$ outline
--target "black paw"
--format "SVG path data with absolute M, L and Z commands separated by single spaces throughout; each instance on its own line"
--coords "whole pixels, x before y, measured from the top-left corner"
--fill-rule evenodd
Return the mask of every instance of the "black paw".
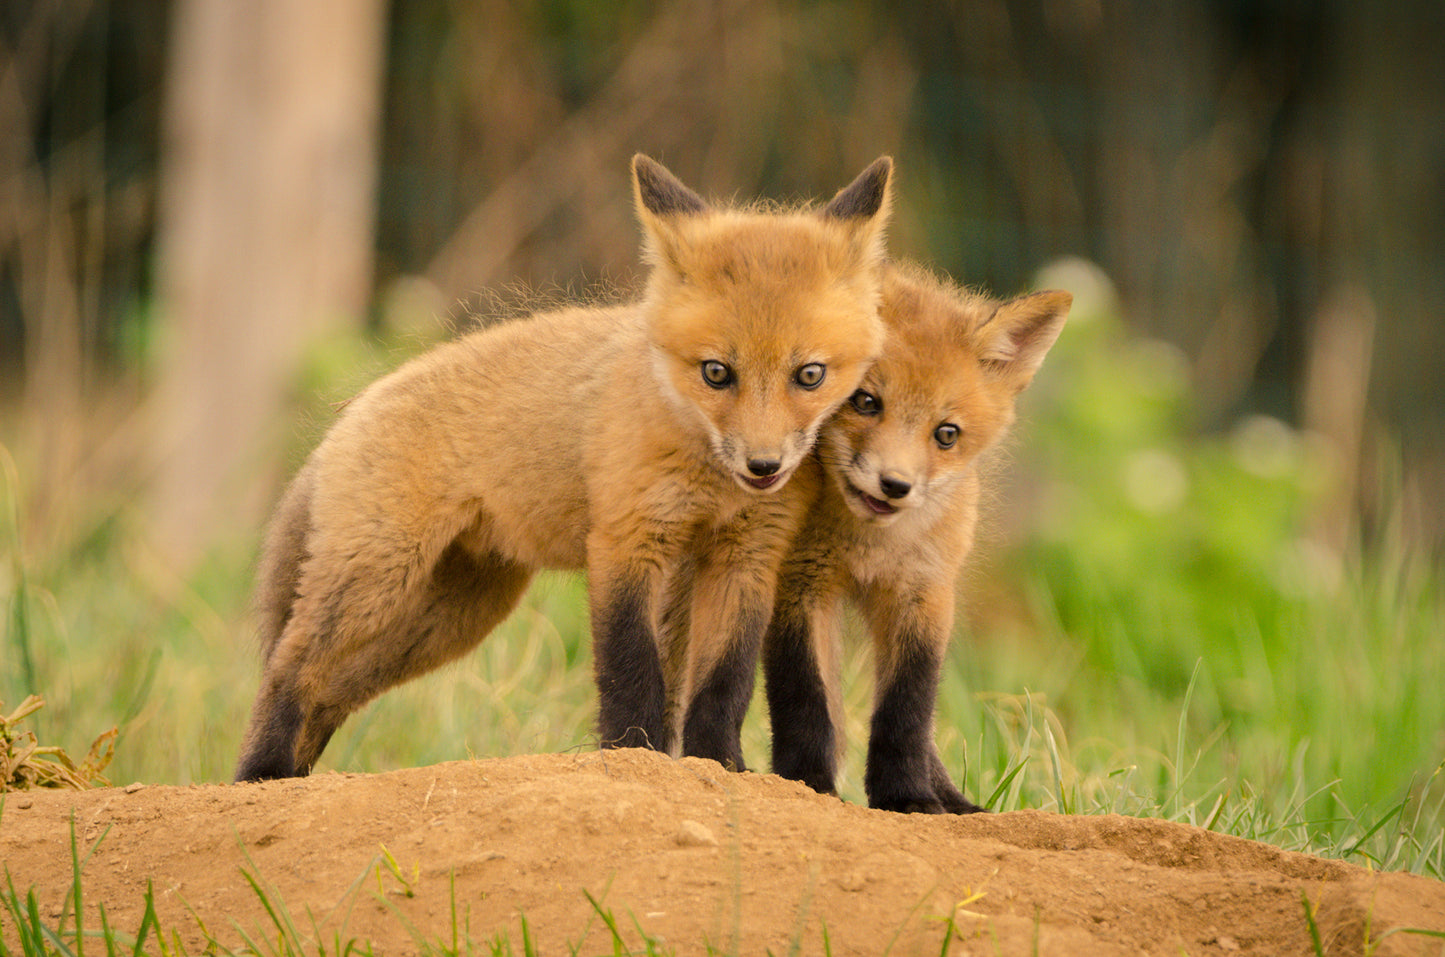
M 972 803 L 953 787 L 944 789 L 924 788 L 904 793 L 870 793 L 869 806 L 874 809 L 887 810 L 902 813 L 935 814 L 967 814 L 985 812 L 986 809 Z
M 870 801 L 870 807 L 880 810 L 885 810 L 900 813 L 923 814 L 942 814 L 947 813 L 946 808 L 938 801 L 931 798 L 899 798 L 895 799 L 884 799 L 876 801 Z

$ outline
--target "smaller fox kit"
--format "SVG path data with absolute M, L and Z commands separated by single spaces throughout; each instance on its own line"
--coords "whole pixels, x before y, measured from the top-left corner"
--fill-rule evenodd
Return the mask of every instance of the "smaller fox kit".
M 773 732 L 773 770 L 832 794 L 843 732 L 839 690 L 840 601 L 851 597 L 872 634 L 877 682 L 864 779 L 870 807 L 899 811 L 966 813 L 981 810 L 963 796 L 942 764 L 933 739 L 933 715 L 940 670 L 953 623 L 956 578 L 973 542 L 980 492 L 977 458 L 1005 432 L 1014 418 L 1015 396 L 1026 387 L 1059 333 L 1072 300 L 1067 292 L 1044 292 L 1003 302 L 942 284 L 920 270 L 898 267 L 885 274 L 881 311 L 888 331 L 883 354 L 848 401 L 820 433 L 817 453 L 826 474 L 825 485 L 780 573 L 774 615 L 763 647 L 766 688 Z
M 743 767 L 738 739 L 779 565 L 816 488 L 808 458 L 818 428 L 854 389 L 881 346 L 878 286 L 892 162 L 883 157 L 817 210 L 714 209 L 655 162 L 640 154 L 633 161 L 634 194 L 652 268 L 643 298 L 619 307 L 564 309 L 488 328 L 439 347 L 371 385 L 350 404 L 287 489 L 268 533 L 257 580 L 265 665 L 237 772 L 239 781 L 306 774 L 343 720 L 367 699 L 468 652 L 509 613 L 539 568 L 587 569 L 602 744 L 674 750 L 669 702 L 681 698 L 683 750 Z M 688 667 L 679 690 L 665 688 L 658 637 L 665 606 L 678 614 L 677 569 L 687 567 L 690 629 L 685 636 Z

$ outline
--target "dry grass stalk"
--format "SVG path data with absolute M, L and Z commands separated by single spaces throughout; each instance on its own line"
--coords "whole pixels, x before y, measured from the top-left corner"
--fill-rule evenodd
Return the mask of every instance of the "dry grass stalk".
M 0 793 L 45 788 L 82 790 L 111 784 L 102 773 L 113 757 L 118 729 L 113 727 L 96 738 L 85 757 L 78 764 L 59 746 L 39 746 L 34 731 L 18 731 L 19 723 L 43 707 L 44 701 L 39 695 L 29 695 L 12 713 L 5 715 L 0 701 Z

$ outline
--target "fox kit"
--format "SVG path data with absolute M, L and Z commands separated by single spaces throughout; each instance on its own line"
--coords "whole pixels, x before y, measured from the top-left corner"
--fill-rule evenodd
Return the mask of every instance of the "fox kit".
M 1063 324 L 1072 298 L 1065 292 L 1044 292 L 1003 302 L 944 285 L 920 270 L 898 267 L 885 274 L 881 310 L 887 330 L 883 355 L 820 435 L 816 452 L 827 477 L 780 574 L 774 614 L 765 642 L 764 668 L 773 735 L 774 772 L 832 794 L 842 738 L 838 683 L 841 598 L 851 597 L 871 632 L 877 681 L 864 779 L 870 807 L 900 811 L 967 813 L 978 810 L 952 782 L 933 744 L 933 714 L 939 674 L 953 622 L 955 581 L 973 541 L 980 491 L 977 458 L 1003 434 L 1014 418 L 1015 396 L 1028 385 Z
M 690 569 L 688 654 L 682 748 L 743 767 L 738 738 L 781 559 L 815 490 L 816 476 L 806 465 L 818 427 L 854 390 L 882 343 L 877 294 L 892 161 L 880 158 L 822 209 L 712 208 L 659 164 L 639 154 L 633 161 L 634 196 L 652 271 L 639 302 L 611 308 L 571 308 L 499 325 L 443 345 L 376 382 L 352 401 L 285 491 L 263 549 L 258 588 L 265 666 L 237 771 L 238 781 L 306 774 L 346 715 L 384 690 L 464 654 L 510 612 L 537 568 L 587 569 L 602 744 L 674 750 L 657 636 L 662 603 L 681 564 Z

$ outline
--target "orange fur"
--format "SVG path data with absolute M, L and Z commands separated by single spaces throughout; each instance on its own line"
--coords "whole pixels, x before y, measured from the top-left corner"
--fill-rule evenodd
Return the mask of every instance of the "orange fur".
M 773 718 L 775 771 L 830 793 L 843 736 L 838 681 L 839 606 L 844 596 L 854 601 L 868 626 L 875 650 L 876 696 L 865 783 L 873 806 L 897 810 L 976 811 L 953 785 L 933 745 L 933 708 L 939 669 L 953 626 L 955 581 L 972 545 L 980 496 L 979 459 L 1013 422 L 1015 397 L 1030 381 L 1062 326 L 1072 298 L 1065 292 L 1046 292 L 1002 302 L 941 283 L 920 270 L 895 266 L 884 275 L 882 312 L 889 332 L 883 353 L 854 394 L 821 432 L 816 453 L 826 474 L 823 490 L 781 572 L 774 615 L 765 644 L 767 691 Z
M 687 717 L 683 749 L 743 766 L 736 740 L 746 689 L 718 669 L 755 653 L 768 618 L 778 565 L 817 483 L 807 459 L 820 423 L 850 394 L 881 345 L 877 284 L 891 163 L 881 159 L 820 210 L 712 209 L 657 163 L 638 155 L 632 173 L 652 272 L 640 301 L 604 308 L 566 308 L 491 327 L 435 349 L 373 384 L 347 407 L 284 495 L 264 548 L 258 584 L 265 666 L 237 774 L 242 780 L 307 773 L 344 717 L 376 694 L 471 650 L 513 608 L 537 568 L 588 570 L 603 744 L 673 748 L 656 631 L 667 591 L 686 565 L 699 609 L 689 621 L 706 624 L 678 638 L 691 649 L 680 706 Z

